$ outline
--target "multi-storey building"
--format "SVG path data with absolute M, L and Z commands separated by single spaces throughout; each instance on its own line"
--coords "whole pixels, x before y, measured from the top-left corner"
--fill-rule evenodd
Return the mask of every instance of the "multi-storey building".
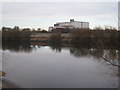
M 70 22 L 59 22 L 53 25 L 55 26 L 53 28 L 55 29 L 62 28 L 60 29 L 65 28 L 74 29 L 72 28 L 79 29 L 88 29 L 89 27 L 89 22 L 86 22 L 74 21 L 74 19 L 70 19 Z

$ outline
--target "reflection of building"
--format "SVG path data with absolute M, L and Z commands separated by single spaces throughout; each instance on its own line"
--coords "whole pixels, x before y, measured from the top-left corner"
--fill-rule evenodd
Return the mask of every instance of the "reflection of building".
M 89 27 L 89 22 L 86 22 L 74 21 L 74 19 L 70 19 L 70 22 L 59 22 L 55 24 L 54 25 L 53 29 L 66 29 L 64 28 L 75 29 L 73 28 L 78 29 L 88 29 Z M 49 31 L 51 28 L 52 27 L 49 27 Z

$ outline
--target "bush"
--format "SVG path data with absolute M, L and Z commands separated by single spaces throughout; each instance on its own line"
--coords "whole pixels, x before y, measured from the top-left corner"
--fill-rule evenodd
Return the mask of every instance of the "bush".
M 61 33 L 53 33 L 50 37 L 50 39 L 49 39 L 51 43 L 60 43 L 62 40 Z

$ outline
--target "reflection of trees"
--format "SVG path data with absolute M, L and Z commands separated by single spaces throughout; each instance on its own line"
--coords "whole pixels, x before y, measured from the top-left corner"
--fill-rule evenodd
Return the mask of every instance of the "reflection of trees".
M 95 49 L 91 49 L 83 48 L 79 48 L 71 47 L 70 50 L 71 54 L 73 54 L 73 55 L 78 57 L 85 56 L 89 56 L 87 55 L 94 56 L 96 58 L 101 58 L 101 57 L 103 54 L 103 50 Z
M 103 59 L 108 62 L 109 62 L 114 65 L 118 65 L 117 57 L 118 59 L 120 56 L 119 54 L 118 56 L 119 51 L 118 53 L 118 48 L 115 48 L 117 47 L 110 45 L 112 44 L 102 43 L 101 41 L 101 44 L 95 43 L 97 44 L 86 45 L 85 46 L 83 42 L 83 44 L 79 44 L 75 45 L 77 44 L 72 45 L 74 44 L 69 45 L 73 47 L 70 47 L 70 53 L 76 57 L 87 56 L 94 56 L 92 57 L 96 58 L 100 60 Z M 32 47 L 29 43 L 13 42 L 15 43 L 11 42 L 12 43 L 3 42 L 2 45 L 2 49 L 5 50 L 9 49 L 10 51 L 19 52 L 30 52 L 34 49 L 40 48 L 42 45 L 45 46 L 43 45 L 47 46 L 47 43 L 43 44 L 39 43 L 41 44 L 33 44 Z M 64 44 L 62 44 L 63 43 L 56 40 L 55 42 L 50 42 L 48 45 L 52 50 L 57 52 L 61 52 L 62 48 L 62 45 L 64 46 Z M 67 44 L 65 45 L 66 47 L 67 45 Z
M 114 60 L 117 59 L 117 53 L 118 55 L 117 50 L 105 50 L 104 53 L 104 57 L 110 60 Z
M 90 54 L 91 55 L 98 59 L 102 57 L 101 56 L 103 55 L 103 50 L 102 49 L 98 49 L 94 48 L 95 49 L 91 49 Z
M 32 49 L 29 43 L 24 43 L 20 44 L 22 43 L 10 42 L 12 43 L 8 42 L 10 43 L 2 43 L 2 49 L 5 50 L 9 50 L 13 52 L 27 52 L 28 53 L 32 51 Z
M 60 43 L 51 43 L 51 44 L 50 48 L 54 51 L 55 50 L 57 52 L 61 52 L 62 44 Z
M 73 54 L 73 55 L 78 57 L 85 56 L 89 54 L 88 51 L 89 53 L 89 49 L 85 48 L 75 48 L 71 47 L 70 49 L 70 53 Z
M 93 56 L 94 58 L 101 59 L 101 58 L 107 60 L 105 61 L 109 62 L 114 65 L 118 65 L 117 59 L 118 57 L 118 50 L 112 49 L 97 48 L 87 49 L 88 48 L 83 48 L 79 47 L 81 48 L 77 47 L 71 47 L 70 49 L 70 53 L 75 56 L 79 57 L 84 56 Z

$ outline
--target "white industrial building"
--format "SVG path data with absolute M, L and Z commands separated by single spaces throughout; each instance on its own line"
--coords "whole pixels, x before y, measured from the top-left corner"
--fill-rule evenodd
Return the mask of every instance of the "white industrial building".
M 61 29 L 63 28 L 67 28 L 74 29 L 72 28 L 79 29 L 88 29 L 89 27 L 89 22 L 86 22 L 74 21 L 74 19 L 70 19 L 70 22 L 59 22 L 53 25 L 55 26 L 53 27 L 54 29 L 61 28 Z

